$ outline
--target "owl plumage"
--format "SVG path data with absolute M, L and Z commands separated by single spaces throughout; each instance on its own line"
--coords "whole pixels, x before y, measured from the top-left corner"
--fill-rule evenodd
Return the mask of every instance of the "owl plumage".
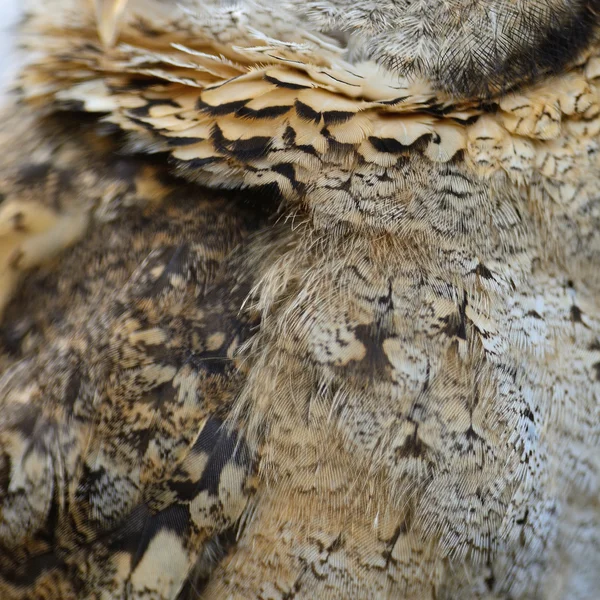
M 385 599 L 592 599 L 600 585 L 600 306 L 600 47 L 598 1 L 465 0 L 274 2 L 200 2 L 33 0 L 21 32 L 29 57 L 0 130 L 0 406 L 0 597 L 8 599 Z

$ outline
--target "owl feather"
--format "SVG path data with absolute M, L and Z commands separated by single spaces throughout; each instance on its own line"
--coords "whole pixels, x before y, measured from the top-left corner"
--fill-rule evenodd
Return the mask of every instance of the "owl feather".
M 0 193 L 0 596 L 10 599 L 126 598 L 131 600 L 238 599 L 590 599 L 598 588 L 600 442 L 600 54 L 598 4 L 595 0 L 486 0 L 255 2 L 120 0 L 31 2 L 20 34 L 29 59 L 17 83 L 17 99 L 5 111 L 1 132 Z

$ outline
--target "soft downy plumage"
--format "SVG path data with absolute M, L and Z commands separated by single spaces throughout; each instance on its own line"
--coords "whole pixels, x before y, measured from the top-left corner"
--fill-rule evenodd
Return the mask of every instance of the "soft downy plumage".
M 30 59 L 18 83 L 18 101 L 5 112 L 0 192 L 0 309 L 3 314 L 0 389 L 0 588 L 3 598 L 497 598 L 592 598 L 598 583 L 599 401 L 600 52 L 597 2 L 440 1 L 395 2 L 187 2 L 32 1 L 22 38 Z

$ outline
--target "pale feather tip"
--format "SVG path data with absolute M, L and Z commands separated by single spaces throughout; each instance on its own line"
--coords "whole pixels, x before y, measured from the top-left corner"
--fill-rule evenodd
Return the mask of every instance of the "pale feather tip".
M 97 27 L 99 36 L 104 46 L 108 48 L 113 46 L 117 39 L 124 11 L 129 0 L 94 0 L 96 9 Z

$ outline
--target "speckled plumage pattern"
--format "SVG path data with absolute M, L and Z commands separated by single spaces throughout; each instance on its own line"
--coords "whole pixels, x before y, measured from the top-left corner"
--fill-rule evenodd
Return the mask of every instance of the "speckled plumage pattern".
M 5 111 L 0 136 L 0 444 L 0 598 L 5 599 L 408 599 L 593 599 L 600 586 L 600 176 L 600 54 L 597 1 L 452 0 L 260 3 L 131 1 L 112 48 L 99 43 L 91 5 L 74 0 L 35 1 L 22 30 L 31 60 L 19 80 L 19 100 Z M 483 60 L 450 59 L 448 43 L 452 38 L 471 40 L 462 48 Z M 548 40 L 566 40 L 577 29 L 579 40 L 548 58 Z

